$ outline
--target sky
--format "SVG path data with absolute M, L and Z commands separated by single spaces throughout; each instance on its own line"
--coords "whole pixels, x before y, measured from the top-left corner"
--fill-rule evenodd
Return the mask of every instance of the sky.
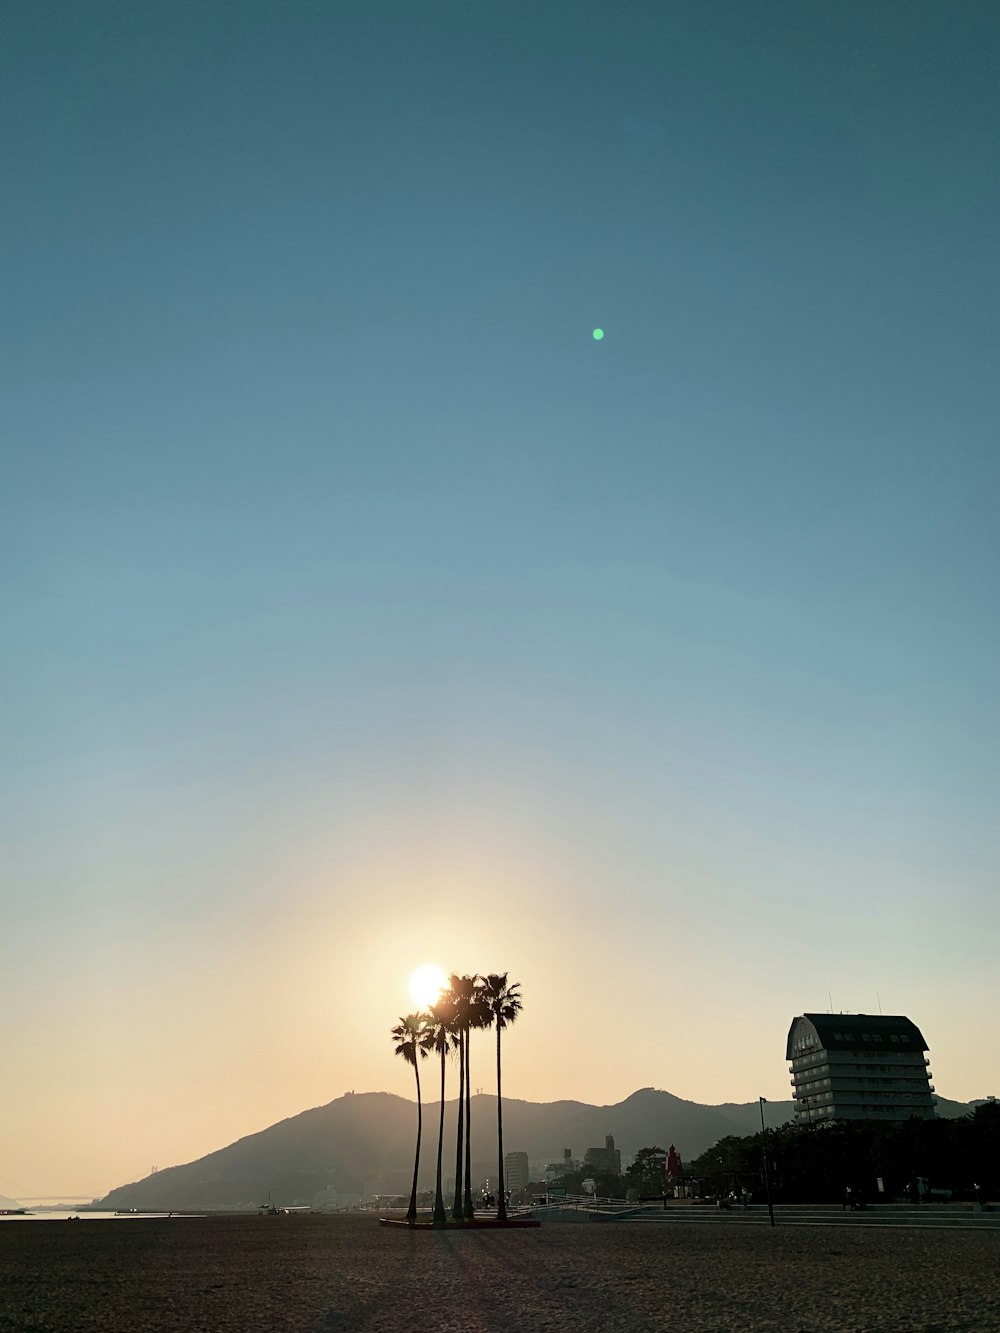
M 0 44 L 3 198 L 0 220 L 0 592 L 3 625 L 0 934 L 0 1194 L 95 1193 L 199 1156 L 349 1090 L 414 1093 L 389 1039 L 417 965 L 508 974 L 522 984 L 526 1008 L 505 1042 L 505 1094 L 611 1104 L 648 1085 L 703 1103 L 790 1097 L 784 1038 L 796 1013 L 830 1010 L 908 1014 L 925 1033 L 938 1093 L 961 1101 L 998 1092 L 999 638 L 1000 16 L 995 5 L 561 0 L 175 0 L 8 2 Z M 491 1088 L 487 1037 L 472 1082 Z

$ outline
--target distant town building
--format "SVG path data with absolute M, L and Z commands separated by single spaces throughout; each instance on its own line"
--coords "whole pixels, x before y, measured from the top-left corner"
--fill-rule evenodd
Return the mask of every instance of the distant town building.
M 796 1123 L 812 1123 L 835 1119 L 905 1120 L 914 1117 L 928 1120 L 936 1115 L 926 1042 L 916 1025 L 906 1017 L 836 1014 L 805 1014 L 794 1019 L 789 1030 L 786 1050 L 796 1108 Z
M 564 1148 L 562 1159 L 546 1164 L 545 1169 L 545 1177 L 547 1183 L 566 1175 L 577 1172 L 581 1164 L 573 1157 L 571 1148 Z
M 613 1135 L 608 1134 L 605 1138 L 605 1148 L 587 1148 L 585 1155 L 585 1165 L 593 1171 L 611 1173 L 621 1175 L 621 1151 L 615 1148 Z
M 504 1161 L 505 1187 L 513 1194 L 525 1190 L 530 1180 L 528 1155 L 526 1152 L 514 1151 L 505 1154 Z

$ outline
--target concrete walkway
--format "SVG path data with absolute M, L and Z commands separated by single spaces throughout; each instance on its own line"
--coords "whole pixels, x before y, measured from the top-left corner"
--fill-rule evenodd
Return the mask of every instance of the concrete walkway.
M 967 1229 L 1000 1231 L 1000 1206 L 987 1204 L 981 1209 L 975 1204 L 914 1205 L 908 1204 L 873 1204 L 859 1211 L 845 1211 L 838 1205 L 799 1205 L 777 1204 L 773 1207 L 776 1226 L 890 1227 Z M 767 1205 L 755 1204 L 745 1210 L 740 1207 L 724 1210 L 708 1205 L 668 1205 L 666 1209 L 652 1205 L 619 1216 L 617 1220 L 649 1224 L 684 1224 L 769 1225 Z

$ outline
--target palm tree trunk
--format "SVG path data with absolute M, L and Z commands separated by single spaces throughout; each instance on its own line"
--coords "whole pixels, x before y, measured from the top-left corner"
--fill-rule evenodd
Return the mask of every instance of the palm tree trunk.
M 440 1054 L 441 1064 L 441 1090 L 439 1131 L 437 1155 L 435 1200 L 434 1207 L 433 1220 L 434 1226 L 444 1226 L 448 1223 L 443 1201 L 442 1186 L 442 1169 L 443 1137 L 445 1110 L 445 1069 L 446 1051 L 443 1044 Z
M 418 1178 L 422 1130 L 422 1112 L 421 1093 L 418 1064 L 414 1064 L 416 1080 L 418 1108 L 418 1124 L 414 1172 L 409 1206 L 406 1216 L 407 1221 L 415 1221 L 417 1214 L 417 1200 Z
M 452 1214 L 452 1219 L 460 1222 L 463 1218 L 462 1169 L 463 1131 L 464 1126 L 463 1113 L 463 1095 L 464 1091 L 466 1062 L 465 1035 L 459 1028 L 459 1063 L 460 1083 L 457 1113 L 457 1126 L 455 1187 Z
M 503 1142 L 501 1083 L 501 1035 L 500 1016 L 497 1012 L 497 1094 L 498 1136 L 498 1179 L 499 1183 L 498 1198 L 498 1220 L 507 1221 L 505 1198 L 504 1161 Z
M 475 1215 L 471 1192 L 471 1076 L 469 1052 L 469 1029 L 466 1033 L 465 1094 L 466 1109 L 465 1114 L 465 1177 L 464 1218 L 474 1220 Z

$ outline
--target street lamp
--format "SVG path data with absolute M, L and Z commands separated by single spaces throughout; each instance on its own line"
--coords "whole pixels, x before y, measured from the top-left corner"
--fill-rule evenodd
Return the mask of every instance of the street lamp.
M 767 1153 L 766 1130 L 764 1122 L 764 1105 L 767 1099 L 761 1096 L 759 1102 L 762 1132 L 762 1147 L 764 1179 L 771 1228 L 775 1226 L 775 1221 L 771 1191 L 769 1167 Z

